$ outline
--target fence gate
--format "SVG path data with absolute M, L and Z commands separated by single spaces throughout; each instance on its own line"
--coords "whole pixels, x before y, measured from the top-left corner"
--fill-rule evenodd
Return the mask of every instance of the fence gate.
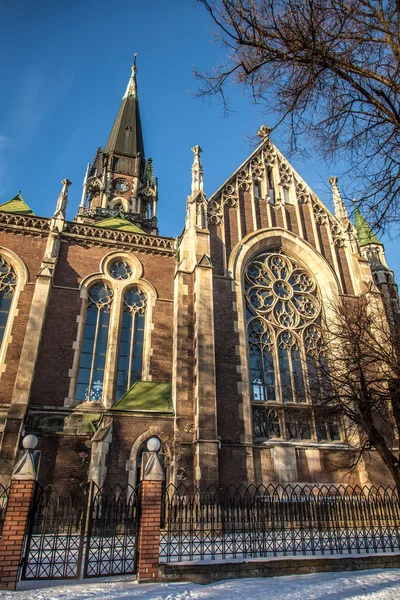
M 22 565 L 21 579 L 25 580 L 40 579 L 60 579 L 79 578 L 80 574 L 84 539 L 84 527 L 87 503 L 87 488 L 78 488 L 62 494 L 51 486 L 44 488 L 37 486 L 32 506 L 27 535 L 25 553 Z
M 128 486 L 122 487 L 118 485 L 114 487 L 104 486 L 98 489 L 95 485 L 91 492 L 90 508 L 88 514 L 84 577 L 95 577 L 120 574 L 131 574 L 136 572 L 137 543 L 139 519 L 139 487 L 135 488 Z
M 63 579 L 136 573 L 137 534 L 139 521 L 139 488 L 115 486 L 104 486 L 100 488 L 93 484 L 89 484 L 84 489 L 78 488 L 67 493 L 60 493 L 57 489 L 50 486 L 45 488 L 37 487 L 30 516 L 24 557 L 22 563 L 21 580 L 51 579 Z

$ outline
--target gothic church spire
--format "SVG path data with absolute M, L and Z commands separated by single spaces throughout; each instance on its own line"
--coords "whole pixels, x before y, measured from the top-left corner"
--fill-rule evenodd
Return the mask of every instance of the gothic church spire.
M 105 153 L 116 153 L 134 157 L 139 153 L 144 157 L 144 147 L 139 107 L 137 90 L 136 71 L 136 54 L 131 69 L 131 75 L 116 118 L 105 147 Z
M 98 147 L 93 164 L 88 166 L 83 185 L 83 193 L 76 220 L 80 222 L 94 223 L 102 227 L 128 227 L 132 224 L 147 233 L 158 235 L 156 212 L 156 206 L 158 198 L 157 180 L 154 176 L 151 158 L 146 161 L 138 99 L 136 73 L 136 54 L 128 84 L 104 150 Z

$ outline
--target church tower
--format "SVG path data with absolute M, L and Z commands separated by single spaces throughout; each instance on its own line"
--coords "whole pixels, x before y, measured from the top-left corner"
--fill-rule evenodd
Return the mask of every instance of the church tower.
M 92 164 L 88 164 L 83 184 L 83 191 L 76 221 L 104 226 L 109 226 L 114 219 L 121 220 L 120 227 L 126 221 L 136 226 L 139 232 L 158 235 L 156 211 L 157 196 L 157 181 L 154 176 L 152 158 L 145 159 L 145 154 L 138 99 L 136 75 L 136 54 L 132 72 L 116 118 L 104 149 L 98 148 Z M 111 225 L 117 226 L 118 222 Z
M 383 244 L 373 232 L 370 226 L 357 207 L 355 207 L 354 220 L 361 255 L 369 261 L 372 273 L 375 283 L 383 296 L 385 307 L 389 322 L 393 326 L 400 326 L 400 308 L 398 292 L 398 288 L 394 278 L 393 272 L 389 267 L 387 263 Z

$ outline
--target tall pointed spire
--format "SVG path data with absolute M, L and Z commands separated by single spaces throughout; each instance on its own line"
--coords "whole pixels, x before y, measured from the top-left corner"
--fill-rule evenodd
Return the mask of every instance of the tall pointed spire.
M 131 68 L 132 72 L 115 121 L 104 150 L 106 154 L 111 153 L 121 154 L 130 157 L 136 157 L 139 153 L 143 158 L 144 154 L 144 146 L 138 100 L 136 77 L 136 54 Z
M 192 196 L 199 191 L 203 191 L 203 169 L 200 160 L 200 154 L 202 151 L 201 146 L 197 145 L 192 148 L 194 154 L 194 158 L 192 166 Z
M 158 236 L 156 208 L 158 198 L 157 183 L 150 158 L 146 162 L 138 100 L 136 56 L 135 55 L 128 84 L 104 150 L 99 147 L 92 165 L 87 170 L 84 181 L 82 197 L 76 220 L 80 222 L 93 223 L 101 222 L 103 226 L 119 215 L 147 233 Z
M 340 192 L 338 185 L 338 176 L 333 176 L 329 178 L 329 182 L 332 187 L 332 196 L 334 208 L 334 212 L 336 217 L 341 224 L 341 225 L 345 227 L 349 220 L 348 214 L 342 198 Z

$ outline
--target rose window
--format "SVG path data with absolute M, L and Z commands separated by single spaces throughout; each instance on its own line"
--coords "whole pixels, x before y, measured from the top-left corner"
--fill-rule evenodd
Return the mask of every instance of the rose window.
M 280 328 L 290 328 L 297 329 L 302 328 L 316 320 L 320 313 L 320 302 L 318 298 L 316 284 L 314 280 L 308 272 L 286 256 L 276 253 L 260 255 L 250 263 L 246 273 L 246 296 L 250 310 L 255 314 L 261 315 L 274 325 Z
M 276 250 L 258 255 L 249 263 L 245 272 L 245 290 L 248 320 L 247 325 L 250 386 L 253 408 L 253 434 L 256 441 L 279 438 L 305 440 L 311 439 L 316 428 L 311 427 L 314 418 L 311 405 L 318 402 L 320 396 L 323 355 L 323 338 L 320 325 L 321 305 L 317 284 L 312 276 L 306 269 L 291 258 Z

